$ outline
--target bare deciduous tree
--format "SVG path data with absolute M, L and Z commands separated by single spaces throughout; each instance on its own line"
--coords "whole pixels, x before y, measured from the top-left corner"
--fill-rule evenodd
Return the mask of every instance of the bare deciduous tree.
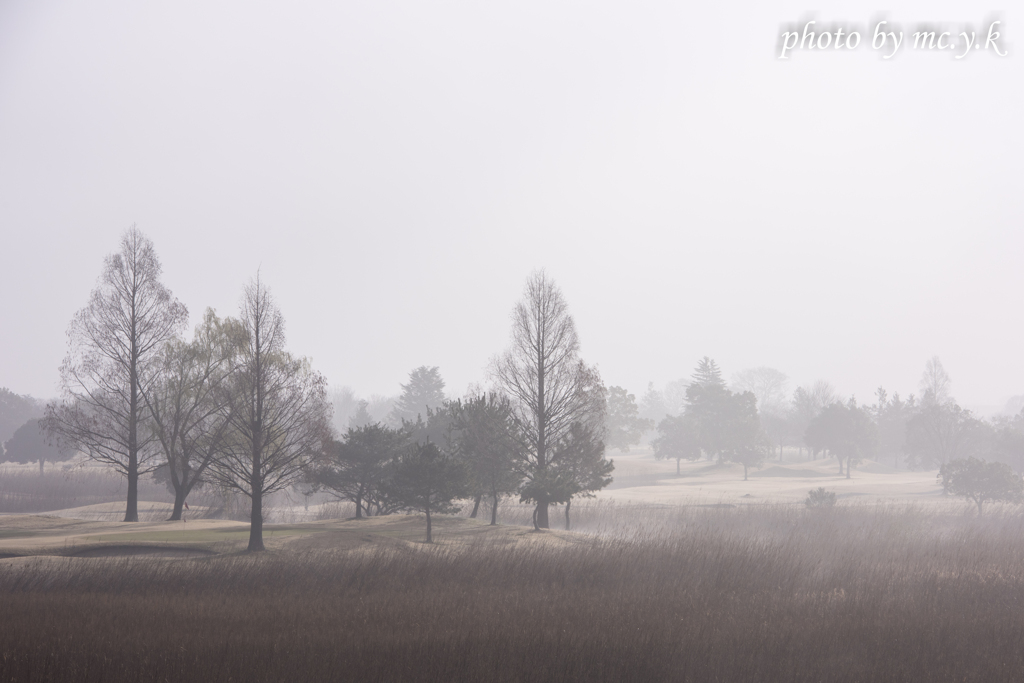
M 190 344 L 176 339 L 166 345 L 157 379 L 145 393 L 146 403 L 152 416 L 154 432 L 163 450 L 168 477 L 175 495 L 174 507 L 170 520 L 180 520 L 185 500 L 194 487 L 201 482 L 208 468 L 220 453 L 228 434 L 230 401 L 227 391 L 232 359 L 239 337 L 239 324 L 231 319 L 220 321 L 212 309 L 208 309 Z
M 161 267 L 151 241 L 133 226 L 122 236 L 120 252 L 107 256 L 97 288 L 93 290 L 88 304 L 75 315 L 68 330 L 69 352 L 61 368 L 62 401 L 48 405 L 45 426 L 48 432 L 61 443 L 84 453 L 93 460 L 109 465 L 126 477 L 128 486 L 125 521 L 138 521 L 138 477 L 156 468 L 159 450 L 148 424 L 149 417 L 142 394 L 154 375 L 153 370 L 164 344 L 181 330 L 187 319 L 187 310 L 159 280 Z
M 550 493 L 540 483 L 547 480 L 547 471 L 554 458 L 553 446 L 566 435 L 575 422 L 593 424 L 599 429 L 604 411 L 604 391 L 596 369 L 588 366 L 579 358 L 579 341 L 575 325 L 561 292 L 544 271 L 538 271 L 528 279 L 523 299 L 516 305 L 512 315 L 511 347 L 492 361 L 491 372 L 497 384 L 513 400 L 517 423 L 527 442 L 522 461 L 522 473 L 530 483 L 531 497 L 536 503 L 536 527 L 549 528 L 548 507 L 551 501 Z
M 953 460 L 962 459 L 976 454 L 983 444 L 987 426 L 972 415 L 971 411 L 963 409 L 953 401 L 945 404 L 932 403 L 907 421 L 904 448 L 907 454 L 907 463 L 914 467 L 940 467 Z
M 753 393 L 757 400 L 757 408 L 760 413 L 775 415 L 785 413 L 787 398 L 786 386 L 788 379 L 785 374 L 773 368 L 763 367 L 749 368 L 736 373 L 733 378 L 732 385 L 733 391 L 739 393 L 746 391 Z
M 921 393 L 922 404 L 926 407 L 932 405 L 945 405 L 951 401 L 950 390 L 951 380 L 937 355 L 927 361 L 919 385 Z
M 284 321 L 269 292 L 258 276 L 244 290 L 241 307 L 241 339 L 236 355 L 230 383 L 231 406 L 229 424 L 230 433 L 224 447 L 224 455 L 213 463 L 209 471 L 220 484 L 236 490 L 249 497 L 251 504 L 251 524 L 248 551 L 263 551 L 263 505 L 265 497 L 288 486 L 299 479 L 310 462 L 322 455 L 325 443 L 330 435 L 330 411 L 324 378 L 312 370 L 306 359 L 294 358 L 285 351 Z

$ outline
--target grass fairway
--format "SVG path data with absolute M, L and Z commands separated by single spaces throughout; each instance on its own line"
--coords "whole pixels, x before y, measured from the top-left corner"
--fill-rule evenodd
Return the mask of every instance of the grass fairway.
M 104 548 L 119 548 L 124 556 L 136 554 L 131 548 L 193 549 L 215 554 L 228 555 L 244 551 L 248 544 L 249 524 L 227 520 L 196 520 L 188 522 L 159 522 L 135 523 L 88 521 L 33 515 L 0 516 L 0 562 L 48 557 L 95 557 Z M 304 552 L 314 550 L 347 550 L 380 544 L 421 545 L 426 527 L 421 515 L 392 515 L 358 520 L 334 520 L 294 524 L 264 525 L 264 540 L 268 550 L 282 552 Z M 531 542 L 528 530 L 521 527 L 489 526 L 480 521 L 454 517 L 440 517 L 435 522 L 436 546 L 441 547 L 464 544 L 483 536 L 500 543 Z M 560 532 L 552 532 L 551 539 L 560 538 Z M 112 550 L 107 556 L 117 556 Z

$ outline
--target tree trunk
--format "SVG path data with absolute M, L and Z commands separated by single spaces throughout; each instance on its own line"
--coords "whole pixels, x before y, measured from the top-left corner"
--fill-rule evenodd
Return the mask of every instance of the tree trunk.
M 549 528 L 549 520 L 548 509 L 549 503 L 546 497 L 543 497 L 538 500 L 535 512 L 535 525 L 538 529 L 545 529 Z
M 491 515 L 491 519 L 490 526 L 496 526 L 496 521 L 498 505 L 498 495 L 496 491 L 493 496 Z
M 358 493 L 355 500 L 356 511 L 355 518 L 358 519 L 363 519 L 362 508 L 362 493 Z
M 837 457 L 839 468 L 838 474 L 843 476 L 844 472 L 843 467 L 843 463 L 842 459 Z
M 565 530 L 570 530 L 570 515 L 571 499 L 566 502 L 565 511 Z
M 748 481 L 748 466 L 745 462 L 744 465 L 744 481 Z
M 44 473 L 44 458 L 40 458 L 39 461 L 39 465 L 40 475 L 42 476 Z
M 680 458 L 677 458 L 677 476 L 680 476 L 681 472 L 680 471 Z
M 846 478 L 849 479 L 851 478 L 851 468 L 852 464 L 848 459 L 846 467 Z
M 177 521 L 181 520 L 184 503 L 186 495 L 183 485 L 175 490 L 175 499 L 172 514 L 168 521 Z
M 138 443 L 139 389 L 137 335 L 133 296 L 131 323 L 129 382 L 128 447 L 128 462 L 127 475 L 128 485 L 125 522 L 138 522 Z
M 138 466 L 137 459 L 135 454 L 130 454 L 128 464 L 127 480 L 128 484 L 126 511 L 124 522 L 138 522 Z
M 265 549 L 262 535 L 263 526 L 262 505 L 262 487 L 254 487 L 252 491 L 252 508 L 249 543 L 247 551 L 251 552 L 262 551 Z
M 476 494 L 474 501 L 474 505 L 471 513 L 469 517 L 471 519 L 476 519 L 481 502 L 483 493 Z
M 430 508 L 428 505 L 425 509 L 426 515 L 426 543 L 432 543 L 432 528 Z

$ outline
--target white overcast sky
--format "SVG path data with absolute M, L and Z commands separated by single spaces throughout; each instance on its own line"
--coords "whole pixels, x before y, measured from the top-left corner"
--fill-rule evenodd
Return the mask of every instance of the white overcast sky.
M 967 406 L 997 406 L 1024 390 L 1024 230 L 1024 74 L 1013 43 L 1024 46 L 1021 4 L 986 6 L 973 2 L 795 3 L 517 2 L 63 2 L 0 0 L 0 386 L 41 397 L 55 396 L 68 321 L 85 304 L 106 256 L 133 222 L 153 240 L 164 265 L 164 280 L 197 321 L 206 307 L 235 315 L 242 286 L 260 268 L 287 320 L 290 350 L 309 357 L 333 386 L 349 385 L 361 394 L 394 394 L 414 366 L 438 365 L 452 394 L 486 378 L 486 361 L 507 345 L 510 312 L 530 271 L 544 266 L 562 287 L 580 331 L 585 359 L 598 365 L 606 382 L 634 390 L 689 375 L 700 356 L 709 355 L 729 374 L 747 367 L 769 365 L 789 374 L 791 388 L 823 377 L 866 403 L 877 385 L 913 393 L 927 359 L 938 354 L 953 379 L 953 394 Z M 780 26 L 807 17 L 872 26 L 882 13 L 908 31 L 919 22 L 973 23 L 978 32 L 999 12 L 1007 58 L 979 49 L 959 62 L 949 53 L 903 51 L 887 62 L 865 42 L 857 51 L 795 52 L 786 62 L 775 59 Z

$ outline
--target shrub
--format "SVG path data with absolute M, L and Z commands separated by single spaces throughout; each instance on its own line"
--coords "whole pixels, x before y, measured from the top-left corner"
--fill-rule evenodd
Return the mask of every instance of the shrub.
M 827 491 L 824 487 L 820 487 L 810 491 L 804 504 L 809 508 L 831 508 L 835 506 L 837 498 L 836 492 Z

